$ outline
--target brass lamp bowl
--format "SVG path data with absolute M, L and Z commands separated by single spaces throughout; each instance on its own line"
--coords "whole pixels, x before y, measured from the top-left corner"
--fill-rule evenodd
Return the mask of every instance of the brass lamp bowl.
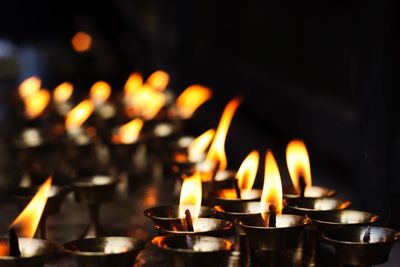
M 199 235 L 216 236 L 222 236 L 226 235 L 231 232 L 233 226 L 232 222 L 224 220 L 212 218 L 198 218 L 193 220 L 193 225 L 194 231 L 188 231 L 186 221 L 183 219 L 181 219 L 180 224 L 168 225 L 161 227 L 155 224 L 155 229 L 162 235 L 172 234 L 181 235 L 191 235 L 195 234 Z
M 300 215 L 313 214 L 321 212 L 329 211 L 334 210 L 341 210 L 349 208 L 352 202 L 345 200 L 341 199 L 332 197 L 326 197 L 324 198 L 297 198 L 287 199 L 285 205 L 285 213 L 291 213 Z
M 332 211 L 313 213 L 306 216 L 311 219 L 319 232 L 323 233 L 337 228 L 341 228 L 349 226 L 364 225 L 371 225 L 377 222 L 380 216 L 367 212 L 355 210 L 336 210 Z
M 4 238 L 0 238 L 0 266 L 5 267 L 40 267 L 44 266 L 46 260 L 49 255 L 57 252 L 57 249 L 56 245 L 46 240 L 38 239 L 22 238 L 18 238 L 19 246 L 21 254 L 21 257 L 14 257 L 8 256 L 9 252 L 9 240 Z
M 212 191 L 206 199 L 203 199 L 204 203 L 208 203 L 206 204 L 210 206 L 218 205 L 222 205 L 226 203 L 249 202 L 252 201 L 260 201 L 262 193 L 262 190 L 258 189 L 252 189 L 248 191 L 246 190 L 240 190 L 240 198 L 237 198 L 236 192 L 234 188 L 228 188 L 224 189 L 221 189 Z
M 86 204 L 96 204 L 109 201 L 113 198 L 114 189 L 119 182 L 119 179 L 108 176 L 94 176 L 79 180 L 78 180 L 72 184 L 72 188 L 75 196 L 76 201 Z
M 122 267 L 129 267 L 133 266 L 137 255 L 145 247 L 145 242 L 134 238 L 126 237 L 102 237 L 100 238 L 95 238 L 81 239 L 67 243 L 63 247 L 66 252 L 74 256 L 79 266 L 84 267 L 107 267 L 111 266 Z
M 179 216 L 179 205 L 162 205 L 164 206 L 159 206 L 148 209 L 144 211 L 144 215 L 152 220 L 157 230 L 158 229 L 179 229 L 182 225 L 182 220 Z M 214 217 L 213 209 L 205 206 L 201 206 L 199 216 L 199 218 L 210 218 Z
M 358 266 L 367 266 L 380 264 L 386 262 L 388 259 L 393 243 L 400 239 L 400 232 L 395 230 L 381 227 L 359 226 L 348 226 L 350 227 L 336 229 L 323 234 L 323 238 L 334 247 L 339 261 L 343 264 Z M 368 243 L 363 240 L 368 231 L 370 237 Z
M 216 205 L 213 208 L 217 217 L 232 221 L 232 223 L 235 219 L 248 216 L 251 215 L 259 214 L 260 212 L 260 202 L 253 201 L 241 202 L 237 201 L 233 201 L 231 202 L 226 202 L 222 204 Z
M 304 227 L 311 223 L 311 220 L 303 216 L 288 214 L 276 214 L 276 227 L 268 227 L 266 222 L 260 214 L 235 219 L 235 224 L 244 230 L 248 238 L 250 245 L 250 247 L 256 250 L 267 251 L 280 251 L 296 247 L 297 243 L 297 239 Z M 270 218 L 268 214 L 265 214 L 266 218 Z
M 305 189 L 305 198 L 315 198 L 328 197 L 332 197 L 336 195 L 338 193 L 333 189 L 328 188 L 324 187 L 316 186 L 312 186 Z M 293 186 L 291 186 L 285 185 L 287 186 L 283 186 L 283 196 L 285 199 L 292 198 L 299 198 L 301 197 L 298 193 Z
M 206 266 L 213 267 L 219 267 L 234 245 L 228 240 L 221 238 L 198 235 L 169 235 L 167 236 L 159 236 L 154 238 L 151 242 L 154 246 L 163 251 L 168 259 L 171 266 L 178 267 L 185 267 L 189 266 L 194 267 L 202 267 Z

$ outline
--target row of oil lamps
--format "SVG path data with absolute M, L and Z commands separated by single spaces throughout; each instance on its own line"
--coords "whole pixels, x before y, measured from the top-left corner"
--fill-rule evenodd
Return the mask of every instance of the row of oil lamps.
M 237 264 L 261 266 L 282 266 L 282 252 L 294 248 L 293 265 L 306 261 L 310 265 L 318 265 L 318 243 L 320 239 L 334 246 L 339 261 L 344 265 L 367 266 L 387 261 L 392 243 L 400 238 L 400 233 L 391 229 L 373 226 L 378 221 L 378 216 L 364 211 L 348 210 L 350 202 L 335 197 L 335 190 L 312 186 L 309 158 L 304 143 L 297 140 L 291 142 L 287 149 L 287 163 L 293 186 L 282 186 L 279 170 L 272 152 L 268 151 L 265 158 L 264 184 L 262 189 L 252 189 L 258 168 L 259 156 L 257 152 L 250 153 L 237 172 L 228 170 L 224 146 L 229 126 L 240 103 L 240 99 L 234 99 L 226 106 L 216 131 L 211 130 L 189 142 L 178 141 L 172 153 L 174 170 L 182 183 L 179 205 L 164 205 L 148 209 L 143 214 L 153 220 L 158 236 L 152 239 L 150 244 L 164 252 L 172 266 L 200 266 L 206 264 L 213 266 L 221 266 L 228 256 L 237 255 Z M 110 200 L 119 179 L 108 176 L 93 176 L 86 179 L 80 179 L 73 182 L 71 188 L 74 192 L 76 200 L 88 206 L 90 215 L 90 223 L 82 238 L 64 245 L 62 250 L 75 256 L 80 266 L 132 266 L 138 252 L 144 248 L 144 242 L 129 237 L 103 237 L 98 218 L 100 204 Z M 9 238 L 0 240 L 0 266 L 42 266 L 46 257 L 60 250 L 56 245 L 43 239 L 33 239 L 37 226 L 44 239 L 46 216 L 56 213 L 69 189 L 51 184 L 50 178 L 38 190 L 20 189 L 13 193 L 18 197 L 22 206 L 28 204 L 11 226 Z M 120 140 L 126 138 L 135 141 L 121 144 L 131 146 L 138 142 L 137 134 L 128 133 L 126 137 L 115 137 Z M 83 123 L 82 118 L 72 132 L 78 131 Z M 93 238 L 85 238 L 89 235 L 97 236 Z M 228 238 L 233 234 L 234 241 Z

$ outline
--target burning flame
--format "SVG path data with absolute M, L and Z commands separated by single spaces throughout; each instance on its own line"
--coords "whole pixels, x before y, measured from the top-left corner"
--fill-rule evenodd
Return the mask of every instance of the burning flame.
M 26 207 L 14 221 L 11 225 L 12 228 L 16 229 L 18 235 L 22 237 L 33 238 L 41 218 L 41 216 L 46 205 L 47 199 L 51 189 L 52 177 L 50 176 L 46 181 L 40 188 L 30 202 Z
M 263 188 L 260 205 L 260 212 L 269 212 L 269 205 L 272 204 L 275 206 L 277 214 L 281 214 L 283 206 L 283 196 L 281 179 L 277 163 L 271 151 L 268 151 L 266 156 L 265 163 L 265 172 Z
M 40 90 L 41 84 L 41 79 L 35 76 L 31 76 L 33 77 L 30 77 L 21 82 L 20 86 L 19 84 L 18 92 L 21 98 L 23 99 L 36 93 Z
M 139 90 L 134 93 L 129 104 L 133 110 L 133 114 L 140 116 L 145 120 L 149 120 L 154 118 L 162 108 L 166 102 L 165 95 L 161 92 L 152 88 L 152 87 L 147 85 L 143 85 Z
M 131 96 L 140 89 L 140 88 L 143 84 L 143 78 L 141 74 L 136 72 L 133 72 L 129 77 L 125 84 L 124 89 L 125 96 Z
M 187 209 L 190 211 L 192 218 L 198 218 L 200 212 L 202 196 L 202 189 L 200 173 L 197 172 L 191 176 L 184 179 L 182 185 L 180 197 L 179 212 L 179 218 L 185 218 L 185 210 Z
M 114 143 L 121 144 L 130 144 L 136 141 L 143 126 L 143 121 L 140 119 L 135 119 L 121 126 L 118 130 L 117 134 L 114 135 L 113 138 Z
M 45 109 L 48 105 L 50 100 L 50 93 L 46 90 L 42 89 L 33 94 L 28 96 L 24 99 L 26 116 L 30 119 L 32 119 L 36 118 L 42 114 Z
M 214 138 L 208 153 L 206 157 L 206 161 L 208 164 L 217 163 L 219 164 L 219 170 L 225 170 L 227 166 L 227 160 L 225 152 L 225 142 L 227 134 L 230 124 L 237 109 L 241 101 L 239 98 L 235 98 L 228 103 L 224 110 L 221 118 Z
M 95 104 L 102 104 L 110 97 L 111 93 L 111 87 L 107 82 L 101 81 L 99 81 L 94 84 L 93 85 L 90 90 L 90 97 Z
M 179 114 L 184 118 L 190 118 L 199 106 L 200 106 L 205 102 L 212 96 L 212 92 L 209 88 L 199 85 L 192 85 L 183 91 L 176 101 L 176 105 L 178 109 Z
M 62 103 L 68 100 L 71 96 L 73 92 L 74 88 L 72 84 L 68 82 L 64 82 L 56 87 L 54 90 L 53 94 L 55 102 L 60 103 Z
M 312 186 L 312 182 L 310 164 L 309 156 L 307 150 L 306 146 L 303 141 L 299 140 L 292 140 L 288 145 L 286 151 L 286 157 L 289 173 L 294 187 L 297 192 L 300 193 L 300 186 L 299 179 L 303 178 L 307 189 Z
M 94 108 L 93 103 L 89 100 L 85 100 L 81 102 L 77 105 L 77 106 L 67 113 L 65 124 L 65 128 L 68 130 L 73 130 L 78 128 L 89 118 L 92 113 Z
M 213 138 L 215 133 L 215 129 L 209 129 L 209 130 L 199 136 L 194 140 L 193 140 L 188 148 L 188 153 L 189 159 L 191 162 L 195 162 L 201 159 L 207 148 L 210 144 Z
M 240 189 L 242 189 L 246 191 L 250 191 L 252 188 L 255 181 L 259 163 L 259 153 L 255 150 L 254 150 L 245 158 L 240 167 L 236 175 L 236 177 L 238 180 L 238 184 Z
M 148 79 L 147 78 L 146 84 L 154 88 L 155 89 L 162 91 L 165 90 L 169 82 L 169 76 L 166 72 L 159 70 L 154 72 L 153 72 Z
M 71 38 L 71 44 L 75 51 L 81 53 L 87 51 L 91 48 L 92 42 L 92 38 L 89 34 L 85 32 L 79 31 Z

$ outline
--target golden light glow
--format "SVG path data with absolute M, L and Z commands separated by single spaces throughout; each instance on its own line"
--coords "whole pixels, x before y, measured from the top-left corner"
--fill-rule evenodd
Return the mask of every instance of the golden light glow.
M 169 76 L 166 72 L 159 70 L 154 72 L 150 75 L 150 77 L 146 80 L 146 84 L 154 88 L 155 89 L 162 91 L 165 90 L 168 85 L 169 81 Z
M 50 101 L 50 92 L 44 89 L 42 89 L 32 95 L 27 96 L 24 100 L 25 106 L 25 113 L 27 117 L 27 118 L 32 119 L 39 117 L 41 115 L 48 105 Z
M 129 96 L 133 95 L 136 91 L 138 91 L 143 84 L 143 78 L 141 74 L 136 72 L 133 72 L 129 77 L 125 84 L 124 88 L 124 92 L 125 96 Z
M 23 99 L 36 93 L 40 90 L 41 84 L 41 79 L 35 76 L 32 76 L 22 81 L 18 88 L 18 92 L 20 97 Z
M 92 38 L 89 34 L 85 32 L 79 31 L 71 38 L 71 44 L 75 51 L 81 53 L 87 51 L 91 48 L 92 42 Z
M 193 162 L 198 162 L 196 161 L 201 160 L 206 150 L 210 144 L 213 138 L 215 133 L 215 129 L 209 129 L 209 130 L 199 136 L 194 140 L 191 143 L 188 148 L 188 152 L 189 160 Z
M 303 141 L 299 140 L 292 140 L 288 145 L 286 151 L 286 159 L 289 172 L 293 185 L 296 191 L 300 194 L 300 185 L 299 181 L 300 177 L 303 177 L 306 186 L 306 190 L 312 186 L 311 170 L 309 157 L 306 146 Z
M 279 170 L 275 159 L 271 151 L 268 151 L 266 155 L 265 164 L 265 172 L 263 188 L 260 205 L 260 212 L 269 212 L 269 204 L 274 204 L 277 214 L 281 214 L 283 206 L 283 196 L 281 179 Z
M 94 108 L 93 103 L 89 100 L 85 100 L 81 102 L 77 105 L 77 106 L 67 113 L 65 124 L 65 128 L 68 130 L 73 130 L 78 128 L 89 118 L 92 113 Z
M 46 181 L 40 188 L 30 202 L 26 207 L 14 221 L 11 225 L 17 232 L 19 237 L 33 238 L 41 218 L 41 216 L 46 205 L 48 196 L 50 192 L 52 180 L 51 175 Z
M 93 85 L 90 90 L 90 97 L 95 104 L 101 104 L 105 102 L 110 97 L 111 93 L 111 87 L 107 82 L 101 81 L 99 81 L 94 84 Z
M 56 103 L 61 103 L 67 101 L 72 95 L 74 88 L 72 84 L 68 82 L 65 82 L 59 85 L 54 89 L 53 96 Z
M 166 100 L 165 96 L 162 92 L 158 91 L 147 85 L 143 85 L 140 89 L 135 92 L 130 100 L 129 106 L 132 110 L 132 113 L 143 118 L 143 119 L 148 120 L 153 119 L 158 113 L 164 105 Z
M 240 167 L 235 177 L 239 180 L 238 181 L 239 188 L 246 191 L 250 191 L 252 188 L 255 181 L 259 163 L 259 154 L 258 152 L 254 150 L 245 158 Z
M 206 157 L 206 162 L 212 166 L 213 164 L 218 163 L 219 165 L 219 170 L 225 170 L 227 166 L 227 160 L 225 152 L 225 142 L 227 134 L 230 124 L 237 109 L 241 101 L 238 97 L 233 99 L 227 105 L 224 110 L 217 129 L 215 136 L 211 145 L 208 153 Z
M 212 92 L 209 88 L 199 85 L 191 85 L 181 93 L 179 97 L 177 98 L 176 103 L 178 114 L 185 118 L 190 118 L 197 109 L 212 96 Z
M 180 218 L 185 218 L 185 210 L 189 208 L 192 218 L 198 218 L 201 209 L 202 191 L 201 178 L 199 173 L 197 172 L 191 176 L 184 179 L 181 190 L 180 199 L 179 210 L 179 214 Z
M 117 133 L 113 136 L 113 142 L 117 144 L 130 144 L 134 142 L 138 139 L 140 132 L 143 126 L 143 121 L 140 119 L 135 119 L 123 125 L 119 128 Z

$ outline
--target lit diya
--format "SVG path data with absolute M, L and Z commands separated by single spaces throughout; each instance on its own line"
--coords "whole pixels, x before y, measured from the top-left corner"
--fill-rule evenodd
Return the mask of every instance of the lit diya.
M 306 147 L 303 141 L 299 140 L 292 140 L 288 145 L 286 151 L 286 159 L 289 172 L 290 176 L 293 186 L 284 186 L 283 189 L 284 198 L 297 198 L 301 197 L 312 198 L 328 197 L 336 195 L 336 191 L 332 189 L 318 186 L 312 185 L 312 181 L 310 163 L 308 152 Z
M 152 219 L 155 225 L 155 229 L 161 234 L 196 234 L 219 235 L 226 234 L 232 227 L 232 223 L 225 220 L 211 218 L 213 214 L 211 209 L 206 207 L 201 206 L 202 195 L 200 173 L 196 173 L 192 176 L 184 179 L 182 186 L 179 206 L 172 205 L 168 206 L 161 206 L 149 209 L 144 212 L 144 215 Z
M 131 267 L 135 262 L 137 255 L 145 247 L 145 242 L 134 238 L 126 237 L 101 237 L 97 238 L 80 239 L 67 243 L 63 247 L 67 253 L 71 254 L 76 260 L 79 266 L 84 267 L 107 267 L 111 266 L 124 267 Z
M 64 82 L 60 84 L 53 90 L 53 93 L 54 107 L 60 117 L 65 117 L 68 112 L 72 109 L 72 104 L 70 101 L 72 97 L 74 90 L 74 85 L 69 82 Z
M 39 267 L 44 266 L 45 261 L 48 256 L 57 251 L 57 246 L 48 241 L 40 239 L 35 239 L 33 238 L 40 221 L 42 213 L 46 205 L 48 195 L 51 188 L 51 178 L 49 178 L 40 188 L 32 199 L 31 201 L 10 226 L 9 234 L 9 238 L 0 238 L 0 265 L 3 266 L 9 267 L 23 266 L 21 267 L 35 266 Z
M 163 251 L 169 260 L 169 266 L 180 267 L 185 267 L 189 266 L 193 267 L 214 266 L 223 266 L 224 260 L 232 249 L 233 245 L 230 241 L 222 238 L 198 235 L 170 235 L 166 236 L 159 236 L 154 238 L 151 242 L 153 245 Z

